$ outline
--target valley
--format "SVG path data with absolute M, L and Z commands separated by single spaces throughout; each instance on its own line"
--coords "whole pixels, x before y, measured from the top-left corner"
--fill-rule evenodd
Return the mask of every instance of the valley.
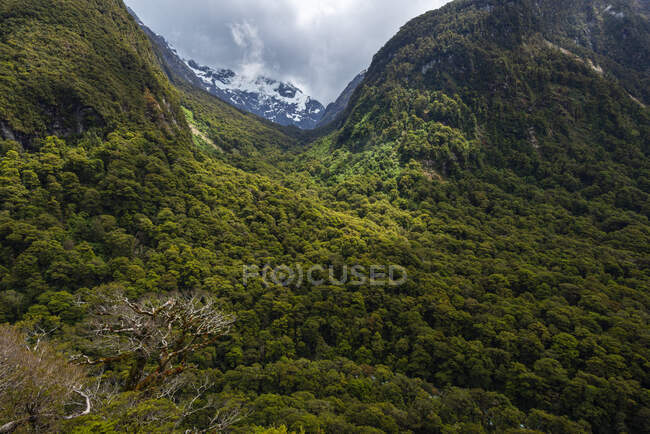
M 0 325 L 0 407 L 0 432 L 37 432 L 428 433 L 646 433 L 650 424 L 650 110 L 650 10 L 644 1 L 457 0 L 407 22 L 330 108 L 279 82 L 265 83 L 308 121 L 274 123 L 260 110 L 245 109 L 238 92 L 221 95 L 233 74 L 184 61 L 165 41 L 133 17 L 121 0 L 1 0 L 0 7 Z M 404 269 L 406 278 L 399 286 L 341 279 L 341 272 L 354 266 Z M 295 285 L 283 278 L 265 279 L 260 269 L 321 269 L 323 274 Z

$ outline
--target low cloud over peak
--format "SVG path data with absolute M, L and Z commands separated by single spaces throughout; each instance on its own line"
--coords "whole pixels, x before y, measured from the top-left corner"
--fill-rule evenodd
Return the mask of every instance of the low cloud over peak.
M 324 103 L 331 102 L 356 74 L 367 67 L 376 51 L 410 19 L 424 12 L 444 5 L 448 0 L 409 0 L 405 2 L 390 0 L 279 0 L 271 2 L 259 0 L 187 0 L 180 2 L 173 0 L 125 0 L 151 29 L 165 36 L 179 51 L 181 55 L 211 66 L 231 68 L 244 75 L 264 75 L 293 83 Z

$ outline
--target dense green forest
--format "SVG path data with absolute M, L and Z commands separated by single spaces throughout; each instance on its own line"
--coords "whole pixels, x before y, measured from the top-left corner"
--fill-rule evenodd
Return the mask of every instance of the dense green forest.
M 308 134 L 278 127 L 241 112 L 163 72 L 162 58 L 119 0 L 0 0 L 0 325 L 0 385 L 0 432 L 159 432 L 312 433 L 650 433 L 650 110 L 650 26 L 647 1 L 458 0 L 411 21 L 379 52 L 346 111 L 332 127 Z M 409 272 L 402 286 L 308 284 L 286 286 L 242 279 L 243 266 L 318 265 L 341 270 L 347 265 L 400 265 Z

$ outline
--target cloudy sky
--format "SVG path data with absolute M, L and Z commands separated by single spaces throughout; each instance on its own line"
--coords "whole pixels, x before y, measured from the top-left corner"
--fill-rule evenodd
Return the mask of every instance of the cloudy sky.
M 325 104 L 334 100 L 352 78 L 368 66 L 374 54 L 409 20 L 426 11 L 440 7 L 449 0 L 167 0 L 124 0 L 152 30 L 164 36 L 183 56 L 213 67 L 225 67 L 251 75 L 261 74 L 293 83 Z

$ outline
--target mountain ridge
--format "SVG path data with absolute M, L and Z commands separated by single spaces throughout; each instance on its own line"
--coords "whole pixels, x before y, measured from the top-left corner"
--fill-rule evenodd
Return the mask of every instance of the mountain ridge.
M 361 72 L 349 83 L 336 100 L 325 107 L 318 101 L 304 94 L 301 90 L 289 83 L 285 83 L 265 77 L 246 78 L 229 69 L 215 69 L 198 63 L 191 59 L 183 59 L 162 35 L 157 34 L 142 22 L 132 8 L 127 8 L 161 54 L 162 66 L 173 81 L 187 82 L 205 91 L 238 108 L 283 126 L 295 126 L 306 131 L 326 126 L 331 123 L 345 110 L 354 90 L 362 82 L 366 71 Z
M 211 67 L 199 65 L 194 60 L 186 60 L 186 64 L 200 80 L 205 90 L 225 101 L 237 107 L 283 126 L 296 126 L 302 129 L 311 129 L 315 127 L 325 111 L 325 107 L 319 102 L 306 95 L 298 88 L 289 83 L 280 82 L 263 76 L 255 77 L 247 77 L 240 75 L 229 69 L 212 69 Z
M 354 92 L 363 81 L 368 70 L 364 70 L 357 75 L 346 87 L 335 101 L 327 105 L 325 112 L 316 127 L 323 127 L 335 121 L 341 113 L 343 113 L 347 107 Z
M 453 164 L 475 158 L 486 151 L 485 146 L 478 147 L 477 139 L 497 146 L 495 138 L 489 139 L 485 133 L 491 130 L 510 135 L 509 140 L 520 140 L 523 146 L 510 148 L 513 158 L 528 160 L 538 166 L 544 158 L 555 159 L 553 152 L 567 152 L 557 148 L 557 143 L 566 143 L 569 148 L 577 146 L 575 139 L 562 134 L 569 123 L 581 125 L 586 136 L 608 126 L 608 134 L 615 136 L 628 130 L 622 125 L 594 122 L 595 117 L 606 115 L 597 100 L 616 99 L 628 121 L 647 130 L 647 113 L 645 99 L 650 68 L 649 46 L 643 43 L 650 33 L 647 19 L 642 15 L 630 15 L 622 18 L 606 13 L 603 22 L 586 18 L 582 11 L 607 11 L 606 2 L 596 4 L 578 1 L 562 6 L 561 11 L 553 15 L 559 6 L 551 1 L 544 5 L 528 1 L 517 3 L 472 0 L 455 2 L 414 19 L 377 53 L 364 82 L 366 92 L 356 92 L 346 114 L 346 124 L 338 138 L 339 142 L 352 144 L 369 136 L 355 126 L 360 119 L 368 120 L 368 108 L 373 104 L 380 106 L 395 98 L 390 95 L 419 92 L 423 111 L 427 111 L 425 93 L 442 92 L 454 101 L 448 110 L 460 110 L 460 115 L 454 121 L 431 106 L 428 121 L 435 121 L 459 130 L 460 147 L 449 155 Z M 612 49 L 616 58 L 625 39 L 637 54 L 626 63 L 609 60 L 579 44 L 567 42 L 567 36 L 579 31 L 585 21 L 606 30 L 593 30 L 588 40 Z M 557 86 L 565 87 L 591 86 L 600 97 L 583 101 L 579 95 L 553 95 Z M 587 108 L 591 114 L 575 117 L 561 108 L 562 101 Z M 453 33 L 461 12 L 472 30 Z M 550 71 L 542 75 L 532 71 L 543 69 L 541 62 L 553 61 L 560 72 Z M 624 138 L 636 152 L 644 149 L 643 142 L 637 136 Z M 380 130 L 388 132 L 386 119 L 373 133 L 381 140 Z M 539 142 L 548 140 L 553 153 L 545 154 Z M 438 169 L 447 170 L 438 158 L 426 158 L 427 162 L 439 160 Z M 452 32 L 448 38 L 430 36 Z M 586 147 L 589 140 L 603 141 L 594 137 L 579 144 Z M 387 138 L 394 141 L 397 132 L 391 132 Z M 540 14 L 537 8 L 543 6 L 548 13 Z M 620 19 L 632 25 L 621 27 Z M 497 153 L 503 153 L 505 147 L 500 144 Z M 377 116 L 385 114 L 379 108 Z M 608 87 L 604 83 L 616 83 Z
M 172 79 L 185 81 L 217 97 L 223 101 L 245 111 L 256 115 L 282 126 L 295 126 L 302 129 L 314 129 L 325 112 L 325 107 L 319 102 L 306 95 L 298 88 L 289 83 L 285 83 L 265 77 L 244 77 L 229 69 L 214 69 L 208 66 L 200 65 L 192 59 L 183 59 L 164 37 L 154 32 L 144 23 L 140 19 L 132 9 L 128 8 L 129 12 L 144 31 L 161 54 L 163 66 Z

